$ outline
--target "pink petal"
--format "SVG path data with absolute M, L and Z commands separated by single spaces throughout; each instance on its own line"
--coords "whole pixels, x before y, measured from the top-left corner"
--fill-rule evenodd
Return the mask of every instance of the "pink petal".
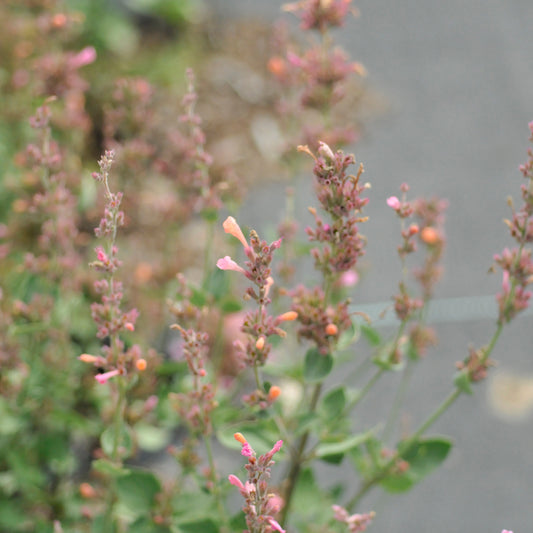
M 231 473 L 228 477 L 229 482 L 241 490 L 245 489 L 243 484 L 238 477 L 232 474 Z
M 245 274 L 246 272 L 243 268 L 239 266 L 236 262 L 232 260 L 230 256 L 225 256 L 225 257 L 218 260 L 216 264 L 217 267 L 222 270 L 230 270 L 238 272 Z
M 121 373 L 116 369 L 102 374 L 96 374 L 95 377 L 96 381 L 97 381 L 101 384 L 105 384 L 109 379 Z
M 96 51 L 92 45 L 83 49 L 76 55 L 72 58 L 71 63 L 72 68 L 79 68 L 92 63 L 95 61 L 97 56 Z
M 276 520 L 270 517 L 269 516 L 268 521 L 269 523 L 272 528 L 277 531 L 281 533 L 286 533 L 286 532 Z
M 247 242 L 241 229 L 233 217 L 229 216 L 224 222 L 223 225 L 224 231 L 229 234 L 230 234 L 239 240 L 243 245 L 245 249 L 249 247 Z

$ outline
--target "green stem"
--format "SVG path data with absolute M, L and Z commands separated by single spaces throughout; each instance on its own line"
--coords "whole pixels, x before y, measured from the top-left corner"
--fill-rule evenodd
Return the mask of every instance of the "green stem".
M 407 453 L 415 444 L 418 438 L 446 411 L 463 392 L 457 387 L 427 419 L 402 447 L 401 452 L 403 454 Z M 351 512 L 357 505 L 364 495 L 375 485 L 385 478 L 390 472 L 391 468 L 393 468 L 398 458 L 398 454 L 395 454 L 391 459 L 384 464 L 376 474 L 363 483 L 359 490 L 347 504 L 346 509 Z
M 402 376 L 402 378 L 395 397 L 392 403 L 391 410 L 383 431 L 382 438 L 384 442 L 388 441 L 395 423 L 399 415 L 400 409 L 406 395 L 411 378 L 413 374 L 414 364 L 412 360 L 408 360 L 406 369 Z
M 202 285 L 204 289 L 207 289 L 208 283 L 210 279 L 210 274 L 213 270 L 213 266 L 214 240 L 216 225 L 217 220 L 208 220 L 207 225 L 206 244 L 204 248 L 204 258 L 203 277 L 203 281 Z
M 343 411 L 343 414 L 346 414 L 353 410 L 356 406 L 368 393 L 383 374 L 384 374 L 385 370 L 384 368 L 379 368 L 375 375 L 369 380 L 357 396 L 350 402 L 346 405 Z
M 303 461 L 304 452 L 310 435 L 310 431 L 306 431 L 299 440 L 296 452 L 291 454 L 291 463 L 287 474 L 284 479 L 287 479 L 287 483 L 284 493 L 284 505 L 281 516 L 281 524 L 285 524 L 290 511 L 292 499 Z M 322 383 L 318 383 L 314 389 L 310 404 L 309 412 L 312 413 L 315 411 L 322 389 Z
M 223 524 L 223 528 L 221 529 L 221 533 L 228 532 L 228 518 L 222 500 L 218 478 L 216 472 L 216 467 L 210 439 L 207 435 L 203 435 L 211 476 L 211 481 L 213 484 L 213 491 L 219 515 Z
M 122 439 L 121 438 L 122 429 L 124 420 L 125 385 L 123 376 L 117 376 L 116 380 L 117 386 L 117 400 L 113 420 L 114 434 L 113 441 L 112 460 L 116 463 L 121 463 L 119 451 L 119 446 Z

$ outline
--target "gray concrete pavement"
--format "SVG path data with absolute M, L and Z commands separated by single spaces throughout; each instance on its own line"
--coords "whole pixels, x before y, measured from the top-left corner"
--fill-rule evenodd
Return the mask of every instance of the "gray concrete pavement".
M 365 178 L 373 184 L 367 213 L 372 218 L 364 229 L 370 241 L 365 262 L 370 268 L 356 295 L 356 301 L 366 304 L 387 299 L 394 292 L 398 274 L 396 255 L 397 233 L 393 214 L 385 204 L 386 197 L 398 193 L 400 183 L 409 182 L 413 196 L 435 194 L 448 199 L 446 273 L 439 290 L 439 297 L 483 296 L 497 292 L 500 278 L 486 273 L 494 253 L 512 244 L 502 220 L 509 213 L 505 198 L 510 194 L 518 201 L 521 176 L 517 168 L 526 159 L 528 124 L 533 118 L 533 0 L 407 0 L 401 1 L 359 0 L 360 19 L 350 21 L 339 37 L 354 59 L 362 61 L 368 69 L 370 87 L 383 96 L 388 105 L 385 113 L 369 124 L 363 138 L 355 148 L 356 157 L 366 165 Z M 533 414 L 529 412 L 515 421 L 498 415 L 488 398 L 499 382 L 497 376 L 514 375 L 525 379 L 514 382 L 526 392 L 533 377 L 532 315 L 519 318 L 503 335 L 493 357 L 499 362 L 493 380 L 478 386 L 474 398 L 463 398 L 435 426 L 433 432 L 453 436 L 456 446 L 444 467 L 407 495 L 384 499 L 372 496 L 362 503 L 365 508 L 375 508 L 379 515 L 371 531 L 378 533 L 437 533 L 460 532 L 499 533 L 504 528 L 520 533 L 533 532 Z M 420 420 L 449 390 L 455 362 L 466 355 L 469 341 L 479 345 L 488 339 L 493 329 L 492 321 L 476 319 L 457 324 L 441 324 L 438 329 L 440 344 L 419 367 L 409 405 L 411 421 Z M 207 4 L 224 16 L 247 16 L 276 17 L 282 1 L 250 0 L 209 0 Z M 388 382 L 368 400 L 368 410 L 381 409 Z M 302 214 L 311 198 L 302 199 Z

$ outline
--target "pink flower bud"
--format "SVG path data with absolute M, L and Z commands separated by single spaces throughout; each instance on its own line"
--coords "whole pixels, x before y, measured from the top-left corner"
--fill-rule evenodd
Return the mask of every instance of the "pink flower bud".
M 398 198 L 394 196 L 390 196 L 386 201 L 388 206 L 395 210 L 397 210 L 400 208 L 401 204 Z
M 298 313 L 294 311 L 289 311 L 277 316 L 277 317 L 275 321 L 278 323 L 286 321 L 293 321 L 297 319 L 298 315 Z
M 88 363 L 95 363 L 99 358 L 96 356 L 89 354 L 83 354 L 79 356 L 78 355 L 78 359 L 83 362 Z
M 319 144 L 318 153 L 325 158 L 326 162 L 332 162 L 335 160 L 335 156 L 333 152 L 329 146 L 325 143 L 319 140 Z

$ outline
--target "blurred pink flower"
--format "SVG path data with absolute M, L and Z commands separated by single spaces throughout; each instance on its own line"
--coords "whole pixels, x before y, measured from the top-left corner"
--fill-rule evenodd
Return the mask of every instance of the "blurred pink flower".
M 72 68 L 79 68 L 92 63 L 95 61 L 97 56 L 95 48 L 90 46 L 83 49 L 71 59 L 70 64 Z
M 105 384 L 109 379 L 115 376 L 120 374 L 120 370 L 116 369 L 115 370 L 109 371 L 105 373 L 101 374 L 96 374 L 95 377 L 96 381 L 97 381 L 101 384 Z
M 232 260 L 230 256 L 226 256 L 218 260 L 216 264 L 217 267 L 222 270 L 230 270 L 246 274 L 246 271 L 241 267 L 234 261 Z

